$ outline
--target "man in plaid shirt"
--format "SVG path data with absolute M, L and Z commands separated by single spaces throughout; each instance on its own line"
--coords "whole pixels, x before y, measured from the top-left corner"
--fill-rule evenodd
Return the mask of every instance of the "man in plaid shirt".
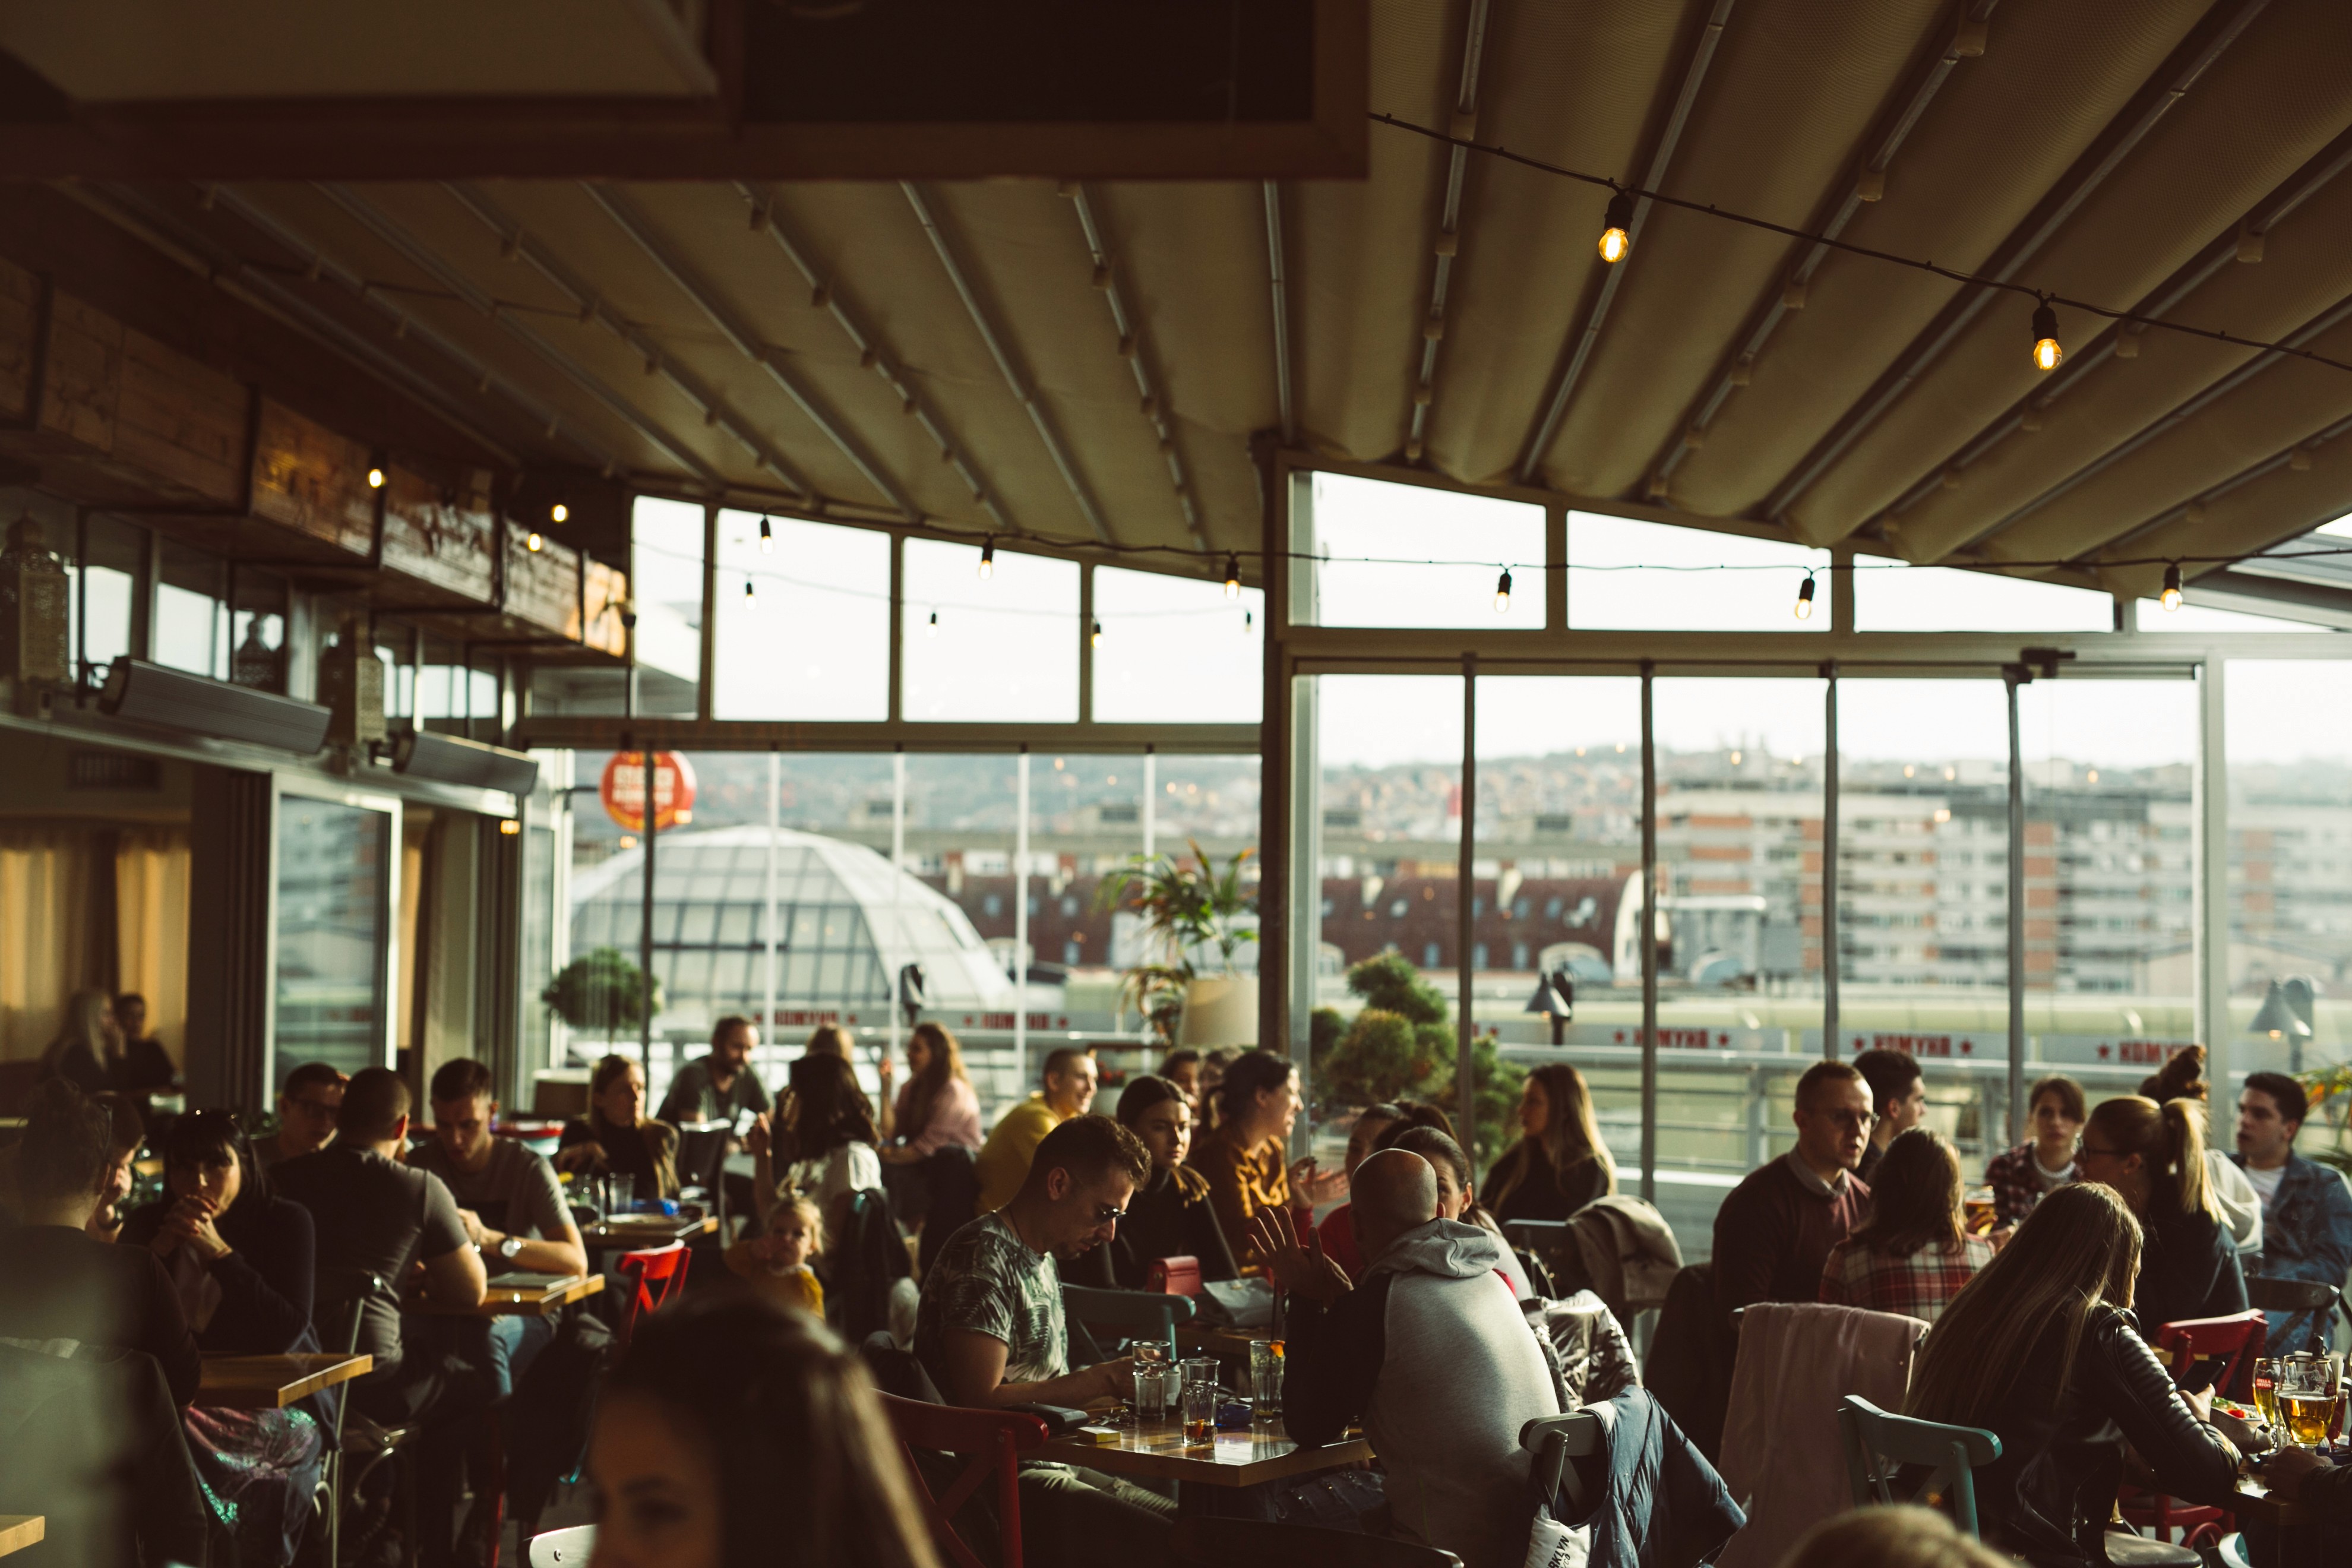
M 1819 1301 L 1910 1316 L 1932 1322 L 1993 1254 L 1988 1239 L 1965 1234 L 1960 1167 L 1956 1151 L 1938 1133 L 1917 1128 L 1897 1136 L 1878 1165 L 1871 1222 L 1831 1249 L 1816 1295 Z

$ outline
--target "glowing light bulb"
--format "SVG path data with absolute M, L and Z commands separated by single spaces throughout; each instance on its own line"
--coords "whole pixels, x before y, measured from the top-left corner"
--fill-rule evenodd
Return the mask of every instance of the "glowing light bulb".
M 382 489 L 385 482 L 385 476 L 382 468 L 370 468 L 366 477 L 370 489 Z
M 1501 571 L 1496 586 L 1494 602 L 1496 613 L 1499 615 L 1507 614 L 1512 586 L 1512 578 L 1509 570 L 1506 568 Z
M 755 597 L 753 582 L 747 576 L 744 586 L 744 596 L 748 602 Z
M 1098 619 L 1091 623 L 1090 637 L 1090 646 L 1098 647 L 1102 639 L 1103 632 L 1101 624 Z
M 518 836 L 521 830 L 521 824 L 518 819 L 509 818 L 500 820 L 499 830 L 502 836 Z
M 528 533 L 526 541 L 526 549 L 531 552 L 539 552 L 542 551 L 544 543 L 543 536 L 536 531 Z
M 1223 586 L 1225 596 L 1230 600 L 1237 597 L 1240 588 L 1240 571 L 1237 554 L 1229 553 L 1225 565 Z
M 2057 367 L 2063 360 L 2063 351 L 2057 339 L 2057 325 L 2054 310 L 2045 302 L 2037 308 L 2032 318 L 2032 330 L 2035 339 L 2032 350 L 2033 363 L 2039 371 L 2046 373 Z
M 938 612 L 934 609 L 929 614 L 926 633 L 927 637 L 936 637 L 938 632 L 939 623 Z
M 2182 600 L 2182 574 L 2178 563 L 2166 566 L 2160 599 L 2166 612 L 2177 611 Z
M 761 521 L 760 537 L 760 545 L 761 552 L 765 554 L 772 552 L 773 543 L 771 521 L 763 515 Z
M 1801 620 L 1809 619 L 1813 608 L 1816 588 L 1815 578 L 1809 573 L 1801 585 L 1794 607 L 1795 617 Z
M 560 502 L 551 506 L 550 513 L 552 523 L 561 524 L 568 521 L 569 514 L 568 506 Z
M 1631 248 L 1630 230 L 1633 211 L 1633 201 L 1630 193 L 1620 191 L 1613 195 L 1607 207 L 1604 218 L 1604 229 L 1598 241 L 1598 252 L 1603 261 L 1612 265 L 1622 259 Z
M 985 540 L 978 565 L 977 574 L 980 579 L 984 581 L 992 577 L 994 554 L 992 536 Z

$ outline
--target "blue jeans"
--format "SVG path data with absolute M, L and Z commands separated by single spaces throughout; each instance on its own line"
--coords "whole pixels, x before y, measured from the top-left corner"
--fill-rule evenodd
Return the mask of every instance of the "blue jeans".
M 554 1337 L 558 1319 L 535 1315 L 502 1315 L 488 1321 L 487 1367 L 494 1378 L 497 1396 L 510 1396 L 535 1360 Z

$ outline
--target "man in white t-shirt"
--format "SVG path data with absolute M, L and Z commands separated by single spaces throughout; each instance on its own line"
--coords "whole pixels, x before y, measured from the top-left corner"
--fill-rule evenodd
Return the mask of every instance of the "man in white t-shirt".
M 2309 1109 L 2304 1088 L 2291 1076 L 2267 1071 L 2250 1074 L 2239 1100 L 2234 1161 L 2263 1197 L 2264 1238 L 2262 1257 L 2245 1267 L 2248 1277 L 2312 1280 L 2343 1287 L 2352 1270 L 2352 1193 L 2339 1173 L 2294 1154 L 2293 1146 Z M 2268 1343 L 2275 1355 L 2320 1347 L 2327 1326 L 2325 1313 L 2270 1312 Z

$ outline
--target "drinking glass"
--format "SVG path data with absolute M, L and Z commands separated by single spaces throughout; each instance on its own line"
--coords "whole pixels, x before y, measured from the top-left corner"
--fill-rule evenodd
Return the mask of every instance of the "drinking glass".
M 1215 1357 L 1195 1357 L 1186 1359 L 1181 1363 L 1181 1386 L 1188 1390 L 1194 1386 L 1205 1385 L 1213 1391 L 1218 1385 L 1221 1365 Z
M 1168 1362 L 1170 1352 L 1167 1345 L 1159 1340 L 1139 1340 L 1132 1342 L 1129 1352 L 1138 1366 L 1164 1364 Z
M 1285 1341 L 1271 1339 L 1255 1339 L 1250 1344 L 1251 1394 L 1254 1410 L 1257 1415 L 1271 1418 L 1282 1415 L 1282 1394 L 1285 1366 Z
M 2297 1447 L 2315 1448 L 2324 1446 L 2335 1409 L 2336 1394 L 2332 1373 L 2324 1362 L 2298 1356 L 2283 1363 L 2276 1392 L 2289 1441 Z
M 1183 1390 L 1181 1399 L 1184 1439 L 1189 1443 L 1204 1444 L 1213 1440 L 1219 1393 L 1214 1381 L 1188 1384 Z
M 632 1173 L 613 1173 L 604 1178 L 606 1188 L 606 1213 L 608 1216 L 625 1215 L 634 1212 L 635 1200 L 635 1176 Z
M 2258 1358 L 2254 1364 L 2252 1384 L 2253 1402 L 2258 1412 L 2265 1423 L 2275 1428 L 2281 1424 L 2281 1415 L 2276 1394 L 2279 1363 L 2276 1358 Z
M 1134 1371 L 1135 1405 L 1139 1421 L 1160 1421 L 1167 1418 L 1170 1412 L 1171 1389 L 1181 1394 L 1179 1369 L 1166 1365 L 1139 1363 Z

